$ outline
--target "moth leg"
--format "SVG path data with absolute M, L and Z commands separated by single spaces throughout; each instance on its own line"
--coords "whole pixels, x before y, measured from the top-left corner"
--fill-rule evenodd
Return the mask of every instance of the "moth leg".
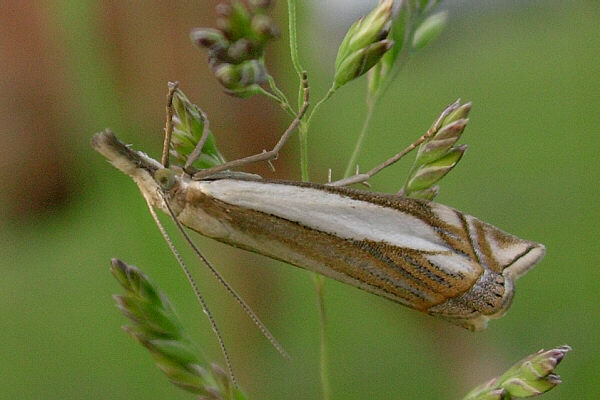
M 163 150 L 161 159 L 161 163 L 166 169 L 169 165 L 169 150 L 173 128 L 173 124 L 172 119 L 174 113 L 173 106 L 173 97 L 178 87 L 178 82 L 169 82 L 168 85 L 167 101 L 166 108 L 166 117 L 165 136 L 163 146 Z
M 169 155 L 170 145 L 173 129 L 173 123 L 172 119 L 174 114 L 173 103 L 173 98 L 175 93 L 178 89 L 178 82 L 169 82 L 168 87 L 166 111 L 166 118 L 165 135 L 161 160 L 163 167 L 167 168 L 169 165 Z M 189 173 L 192 165 L 201 155 L 202 149 L 210 134 L 209 125 L 209 121 L 204 111 L 198 108 L 204 123 L 202 135 L 199 141 L 192 152 L 190 153 L 184 166 L 184 170 Z
M 196 172 L 193 177 L 196 181 L 205 177 L 228 169 L 240 167 L 251 163 L 271 160 L 276 159 L 280 150 L 300 123 L 309 106 L 309 94 L 307 76 L 304 71 L 302 84 L 303 86 L 303 105 L 294 119 L 282 135 L 272 150 L 263 152 L 236 160 L 229 161 L 229 162 Z
M 184 170 L 188 173 L 196 172 L 192 169 L 192 165 L 202 154 L 202 149 L 208 138 L 210 133 L 209 126 L 209 121 L 207 116 L 204 111 L 196 107 L 197 111 L 199 111 L 204 122 L 203 127 L 202 135 L 200 139 L 192 152 L 190 153 L 184 166 Z
M 385 168 L 395 163 L 422 143 L 427 140 L 437 132 L 439 121 L 442 121 L 452 110 L 452 106 L 450 106 L 445 109 L 432 126 L 428 129 L 426 133 L 419 138 L 404 149 L 387 160 L 365 173 L 357 173 L 349 177 L 329 183 L 327 185 L 336 186 L 347 186 L 353 184 L 365 182 Z
M 371 188 L 371 184 L 366 179 L 361 181 L 357 182 L 344 183 L 345 179 L 344 180 L 332 181 L 332 170 L 330 167 L 328 170 L 328 176 L 326 185 L 337 186 L 347 186 L 355 183 L 359 183 L 364 186 L 368 188 Z M 349 177 L 350 178 L 357 176 L 364 176 L 367 174 L 362 174 L 361 175 L 360 170 L 358 163 L 355 167 L 355 171 L 354 174 Z
M 326 185 L 337 186 L 346 186 L 358 183 L 364 183 L 385 168 L 395 163 L 430 137 L 435 133 L 435 130 L 429 129 L 426 133 L 403 150 L 387 160 L 378 165 L 372 169 L 364 173 L 357 173 L 349 177 L 329 183 Z

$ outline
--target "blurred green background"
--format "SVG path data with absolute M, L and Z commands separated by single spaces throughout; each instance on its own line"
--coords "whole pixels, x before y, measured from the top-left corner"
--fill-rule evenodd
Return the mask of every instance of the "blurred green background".
M 207 359 L 220 361 L 218 346 L 190 289 L 152 222 L 136 186 L 89 148 L 91 134 L 109 126 L 124 140 L 158 158 L 160 152 L 167 80 L 178 80 L 187 96 L 207 112 L 223 153 L 231 159 L 270 147 L 288 121 L 281 109 L 264 98 L 234 99 L 223 94 L 207 69 L 205 57 L 190 44 L 188 32 L 194 26 L 213 26 L 215 2 L 105 1 L 27 1 L 9 0 L 0 5 L 1 106 L 0 111 L 0 255 L 2 262 L 0 285 L 0 397 L 8 399 L 155 399 L 192 397 L 170 386 L 146 353 L 119 329 L 124 321 L 110 296 L 121 291 L 107 270 L 111 256 L 139 266 L 169 294 L 192 335 L 206 346 Z M 594 399 L 600 391 L 600 268 L 596 265 L 598 257 L 600 114 L 600 2 L 592 0 L 556 1 L 450 1 L 450 24 L 441 38 L 413 58 L 377 109 L 359 165 L 369 168 L 421 135 L 445 106 L 459 97 L 474 104 L 462 142 L 470 146 L 460 165 L 443 182 L 438 200 L 523 237 L 544 243 L 549 251 L 542 263 L 518 282 L 516 298 L 509 313 L 482 333 L 472 333 L 330 280 L 325 293 L 329 321 L 331 381 L 335 399 L 456 399 L 531 352 L 567 343 L 574 349 L 558 369 L 565 383 L 544 398 Z M 239 380 L 251 399 L 320 399 L 318 362 L 319 332 L 317 309 L 309 273 L 196 236 L 197 242 L 263 319 L 294 359 L 290 362 L 281 358 L 231 299 L 199 265 L 195 274 L 224 334 Z M 341 174 L 364 116 L 364 80 L 345 87 L 316 115 L 310 136 L 311 174 L 314 181 L 325 181 L 328 167 Z M 321 96 L 328 85 L 337 46 L 348 24 L 367 7 L 324 13 L 318 2 L 300 4 L 300 55 L 311 76 L 313 100 Z M 288 94 L 296 92 L 284 36 L 269 48 L 268 65 Z M 266 176 L 299 179 L 295 141 L 277 161 L 274 175 L 263 165 L 249 169 Z M 374 190 L 392 192 L 400 188 L 411 162 L 406 161 L 373 179 Z M 286 4 L 280 0 L 275 12 L 284 17 Z

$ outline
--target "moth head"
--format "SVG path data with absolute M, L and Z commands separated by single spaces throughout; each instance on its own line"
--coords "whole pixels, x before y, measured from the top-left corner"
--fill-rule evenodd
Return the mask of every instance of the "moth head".
M 165 168 L 157 161 L 142 152 L 134 150 L 129 146 L 120 141 L 110 130 L 106 130 L 98 133 L 92 138 L 92 147 L 101 154 L 115 167 L 131 177 L 139 187 L 145 198 L 150 200 L 153 205 L 161 207 L 162 200 L 158 193 L 158 190 L 167 191 L 173 188 L 177 180 L 175 168 Z
M 159 187 L 165 192 L 169 191 L 173 188 L 176 183 L 176 177 L 177 173 L 173 169 L 169 168 L 164 168 L 157 170 L 154 174 L 154 178 Z

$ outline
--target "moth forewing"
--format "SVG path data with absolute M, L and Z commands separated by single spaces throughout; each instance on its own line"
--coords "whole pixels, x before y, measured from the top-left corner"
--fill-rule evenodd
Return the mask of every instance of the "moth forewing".
M 185 211 L 180 218 L 194 230 L 227 243 L 264 254 L 356 286 L 419 310 L 439 316 L 474 330 L 484 329 L 488 319 L 501 316 L 512 301 L 514 279 L 537 262 L 545 252 L 542 245 L 517 238 L 477 219 L 445 206 L 429 202 L 351 189 L 293 182 L 223 180 L 194 182 L 183 179 L 181 190 L 187 193 Z
M 544 254 L 544 247 L 540 244 L 520 239 L 486 223 L 449 207 L 431 202 L 347 188 L 306 183 L 218 177 L 211 179 L 195 180 L 181 172 L 166 195 L 177 218 L 182 224 L 208 237 L 310 270 L 474 330 L 485 329 L 488 320 L 503 315 L 511 303 L 514 292 L 514 280 L 536 264 Z M 133 177 L 145 196 L 155 201 L 153 205 L 164 210 L 163 199 L 156 196 L 158 185 L 150 179 L 161 165 L 142 153 L 118 150 L 107 151 L 98 147 L 115 145 L 118 141 L 94 140 L 104 145 L 94 146 L 118 168 Z

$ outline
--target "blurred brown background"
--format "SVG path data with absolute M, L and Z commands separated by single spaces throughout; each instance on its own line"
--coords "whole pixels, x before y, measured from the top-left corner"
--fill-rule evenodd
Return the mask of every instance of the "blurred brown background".
M 188 27 L 211 25 L 214 18 L 212 5 L 199 2 L 149 3 L 112 1 L 63 5 L 58 2 L 38 2 L 9 1 L 2 6 L 2 34 L 1 41 L 4 70 L 0 77 L 4 98 L 0 116 L 4 122 L 3 129 L 10 137 L 2 148 L 2 180 L 6 183 L 8 216 L 27 217 L 31 214 L 50 212 L 54 207 L 69 201 L 69 193 L 82 183 L 70 170 L 76 168 L 74 147 L 86 141 L 82 131 L 102 129 L 106 125 L 131 130 L 148 138 L 148 143 L 158 143 L 164 118 L 162 111 L 167 80 L 180 80 L 185 91 L 212 101 L 201 106 L 214 117 L 216 124 L 228 135 L 234 130 L 248 131 L 249 135 L 238 135 L 230 151 L 245 154 L 248 148 L 259 148 L 258 134 L 265 139 L 276 138 L 272 125 L 278 122 L 277 109 L 263 99 L 251 102 L 242 102 L 222 95 L 203 63 L 206 57 L 191 47 L 188 37 Z

